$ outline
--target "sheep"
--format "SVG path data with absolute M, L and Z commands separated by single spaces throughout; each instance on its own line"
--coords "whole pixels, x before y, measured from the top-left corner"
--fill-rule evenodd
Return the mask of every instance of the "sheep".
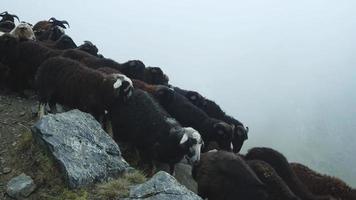
M 330 200 L 335 199 L 330 196 L 319 196 L 313 195 L 303 183 L 299 179 L 291 168 L 286 158 L 280 153 L 270 148 L 260 147 L 258 148 L 251 148 L 245 156 L 245 160 L 260 160 L 264 161 L 270 165 L 284 181 L 288 186 L 292 192 L 302 200 Z
M 86 67 L 76 61 L 61 57 L 53 57 L 42 63 L 37 72 L 35 79 L 35 83 L 39 97 L 40 105 L 42 106 L 48 103 L 51 108 L 55 108 L 56 103 L 73 108 L 77 108 L 85 112 L 89 112 L 98 120 L 104 116 L 106 110 L 109 110 L 110 106 L 115 102 L 122 102 L 127 100 L 131 95 L 133 86 L 131 80 L 121 74 L 112 74 L 108 75 Z M 39 116 L 43 115 L 42 111 Z
M 146 67 L 142 61 L 136 60 L 131 60 L 127 62 L 121 64 L 111 59 L 97 57 L 83 51 L 79 51 L 76 49 L 70 49 L 63 52 L 62 56 L 77 60 L 91 68 L 96 69 L 100 67 L 109 67 L 118 70 L 127 76 L 132 79 L 138 79 L 150 84 L 168 84 L 168 76 L 164 74 L 160 68 L 156 67 Z
M 63 52 L 50 49 L 36 42 L 30 40 L 21 42 L 20 43 L 19 39 L 10 34 L 5 34 L 0 37 L 0 61 L 4 64 L 8 66 L 10 70 L 9 79 L 9 85 L 11 89 L 16 91 L 20 91 L 24 89 L 32 89 L 33 85 L 34 77 L 38 67 L 42 62 L 51 57 L 58 56 Z
M 0 22 L 0 31 L 3 32 L 10 32 L 14 27 L 15 29 L 15 18 L 19 21 L 20 21 L 18 17 L 16 15 L 10 14 L 6 11 L 1 13 L 0 14 L 1 19 Z
M 356 200 L 356 189 L 352 188 L 343 181 L 335 177 L 332 177 L 327 175 L 323 175 L 301 164 L 297 163 L 290 163 L 291 167 L 300 180 L 305 184 L 310 191 L 317 195 L 330 195 L 338 199 L 347 200 Z
M 207 198 L 210 200 L 237 200 L 235 199 L 244 200 L 267 200 L 268 198 L 266 187 L 246 163 L 243 159 L 239 156 L 231 152 L 221 151 L 209 151 L 209 152 L 201 154 L 200 162 L 193 167 L 192 174 L 198 185 L 198 194 L 203 198 Z
M 259 160 L 248 160 L 247 163 L 251 169 L 255 172 L 257 176 L 265 185 L 267 189 L 269 197 L 268 199 L 271 200 L 300 200 L 289 188 L 286 184 L 272 167 L 267 163 L 263 161 Z
M 186 97 L 189 101 L 202 110 L 210 117 L 218 119 L 235 126 L 234 137 L 232 144 L 233 142 L 233 152 L 238 153 L 241 149 L 244 142 L 244 141 L 248 139 L 248 134 L 249 128 L 247 127 L 242 123 L 234 118 L 226 114 L 215 102 L 208 99 L 202 96 L 202 95 L 195 91 L 191 91 L 182 89 L 178 87 L 173 87 L 174 90 L 180 94 Z
M 211 142 L 216 141 L 222 150 L 232 151 L 232 143 L 233 137 L 234 127 L 222 121 L 217 119 L 211 118 L 205 113 L 201 110 L 195 106 L 187 99 L 185 97 L 174 91 L 172 91 L 172 98 L 167 98 L 166 92 L 161 95 L 157 92 L 156 97 L 165 110 L 173 117 L 179 121 L 183 126 L 189 126 L 199 131 L 202 136 L 205 143 L 208 144 Z
M 66 25 L 68 25 L 69 28 L 69 24 L 67 21 L 63 20 L 62 21 L 58 20 L 53 17 L 46 21 L 41 21 L 37 22 L 33 28 L 36 38 L 41 41 L 51 40 L 54 41 L 58 40 L 61 36 L 65 34 L 64 29 L 66 29 Z
M 21 40 L 36 40 L 36 38 L 32 29 L 32 25 L 26 22 L 20 22 L 10 33 L 10 34 L 20 39 Z
M 138 149 L 141 160 L 141 162 L 153 166 L 152 161 L 156 161 L 168 164 L 170 168 L 169 171 L 172 175 L 174 172 L 175 164 L 186 157 L 190 163 L 196 163 L 200 158 L 200 150 L 203 142 L 198 131 L 188 127 L 183 127 L 174 119 L 147 93 L 134 87 L 133 93 L 129 101 L 125 105 L 115 102 L 108 114 L 109 114 L 113 127 L 114 140 L 118 142 L 124 142 L 132 144 Z

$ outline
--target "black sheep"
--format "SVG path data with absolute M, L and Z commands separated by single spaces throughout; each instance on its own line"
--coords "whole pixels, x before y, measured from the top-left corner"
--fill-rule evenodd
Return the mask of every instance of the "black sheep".
M 299 179 L 291 168 L 286 158 L 280 153 L 275 150 L 268 148 L 260 147 L 262 148 L 251 148 L 245 156 L 245 160 L 260 160 L 264 161 L 270 165 L 278 174 L 284 181 L 288 186 L 294 194 L 303 200 L 332 200 L 333 198 L 329 196 L 319 196 L 313 195 L 303 183 Z
M 66 29 L 66 25 L 68 25 L 69 28 L 69 24 L 67 21 L 63 20 L 62 21 L 58 20 L 53 17 L 46 21 L 41 21 L 35 24 L 33 28 L 34 32 L 36 36 L 37 40 L 42 41 L 49 41 L 47 40 L 53 41 L 57 41 L 61 36 L 65 34 L 64 29 Z
M 109 110 L 110 106 L 115 102 L 121 102 L 126 100 L 132 93 L 132 81 L 122 74 L 112 74 L 108 75 L 86 67 L 76 61 L 61 57 L 55 57 L 49 59 L 42 63 L 37 72 L 35 81 L 39 98 L 40 104 L 49 104 L 52 109 L 55 105 L 57 103 L 73 108 L 77 108 L 85 112 L 90 112 L 97 120 L 104 116 L 105 110 Z
M 115 102 L 113 107 L 109 112 L 113 127 L 114 139 L 119 142 L 127 142 L 134 145 L 139 151 L 142 162 L 146 163 L 150 163 L 154 160 L 165 163 L 170 164 L 170 172 L 173 173 L 174 169 L 174 165 L 180 161 L 185 156 L 193 163 L 200 159 L 200 149 L 202 145 L 202 140 L 200 134 L 192 128 L 183 128 L 179 123 L 169 116 L 159 104 L 147 93 L 139 89 L 134 89 L 133 93 L 129 101 L 125 105 Z
M 273 168 L 267 163 L 263 161 L 259 160 L 248 160 L 247 163 L 251 169 L 255 172 L 257 176 L 266 186 L 268 192 L 269 198 L 267 199 L 272 200 L 300 200 L 289 188 L 286 184 Z
M 210 151 L 201 155 L 201 159 L 199 163 L 193 167 L 192 174 L 198 185 L 198 194 L 203 198 L 207 198 L 211 200 L 267 200 L 268 196 L 265 186 L 242 158 L 235 154 L 230 152 L 220 151 Z
M 232 143 L 233 137 L 234 127 L 222 121 L 217 119 L 211 118 L 204 112 L 191 103 L 188 99 L 176 92 L 172 90 L 172 98 L 167 100 L 165 93 L 161 96 L 159 92 L 156 96 L 161 104 L 171 116 L 178 120 L 183 126 L 188 126 L 193 128 L 200 132 L 205 143 L 209 144 L 211 142 L 216 141 L 221 149 L 229 151 L 233 150 L 232 149 Z
M 245 127 L 241 122 L 230 116 L 225 113 L 215 102 L 204 97 L 202 95 L 195 91 L 191 91 L 182 89 L 178 87 L 174 87 L 174 90 L 180 94 L 186 97 L 189 101 L 202 110 L 210 117 L 218 119 L 235 126 L 234 137 L 233 142 L 232 140 L 233 146 L 233 152 L 238 153 L 241 149 L 244 142 L 244 141 L 248 139 L 248 127 Z

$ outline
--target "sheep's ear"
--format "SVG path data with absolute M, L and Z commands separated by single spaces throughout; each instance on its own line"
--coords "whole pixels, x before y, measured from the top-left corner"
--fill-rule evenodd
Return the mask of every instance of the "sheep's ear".
M 188 141 L 189 138 L 187 134 L 185 133 L 182 137 L 180 141 L 180 144 L 183 144 Z

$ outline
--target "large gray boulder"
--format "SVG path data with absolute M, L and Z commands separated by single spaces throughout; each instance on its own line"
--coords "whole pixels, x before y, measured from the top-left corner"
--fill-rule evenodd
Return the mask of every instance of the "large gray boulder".
M 36 186 L 34 182 L 31 177 L 28 176 L 23 173 L 22 174 L 18 176 L 13 178 L 8 182 L 6 191 L 9 196 L 14 198 L 17 199 L 22 199 L 29 196 L 34 190 L 35 190 Z
M 163 171 L 160 171 L 153 176 L 150 180 L 142 184 L 136 185 L 131 188 L 129 197 L 125 199 L 128 200 L 183 200 L 201 200 L 201 198 L 197 195 L 183 186 L 178 183 L 174 177 Z
M 98 182 L 104 181 L 116 177 L 126 171 L 131 169 L 126 161 L 121 157 L 121 153 L 119 147 L 107 133 L 102 129 L 100 124 L 89 114 L 76 110 L 72 110 L 67 112 L 58 114 L 49 114 L 45 116 L 36 123 L 32 129 L 33 134 L 38 142 L 46 148 L 58 163 L 65 177 L 70 188 L 75 188 Z

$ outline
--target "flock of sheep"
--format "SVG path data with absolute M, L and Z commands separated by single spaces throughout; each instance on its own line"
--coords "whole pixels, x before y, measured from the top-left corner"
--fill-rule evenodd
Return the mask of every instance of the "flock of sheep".
M 238 154 L 244 142 L 248 137 L 248 129 L 239 121 L 228 115 L 214 102 L 204 97 L 197 92 L 183 89 L 170 85 L 168 76 L 158 67 L 146 67 L 144 63 L 138 60 L 131 60 L 121 64 L 99 54 L 96 46 L 87 40 L 79 47 L 64 31 L 70 23 L 52 18 L 37 23 L 33 26 L 25 22 L 16 23 L 17 16 L 3 11 L 0 22 L 0 88 L 20 93 L 26 90 L 35 90 L 40 104 L 40 118 L 44 113 L 44 105 L 48 105 L 51 112 L 55 113 L 57 102 L 69 108 L 76 108 L 93 115 L 113 137 L 115 141 L 123 142 L 134 146 L 138 151 L 142 162 L 153 168 L 153 160 L 169 164 L 170 173 L 174 173 L 174 165 L 184 159 L 193 166 L 192 174 L 198 185 L 198 195 L 210 200 L 239 199 L 253 200 L 278 199 L 288 200 L 337 199 L 355 199 L 356 191 L 338 179 L 319 174 L 300 164 L 290 164 L 282 154 L 270 148 L 252 148 L 246 155 Z

